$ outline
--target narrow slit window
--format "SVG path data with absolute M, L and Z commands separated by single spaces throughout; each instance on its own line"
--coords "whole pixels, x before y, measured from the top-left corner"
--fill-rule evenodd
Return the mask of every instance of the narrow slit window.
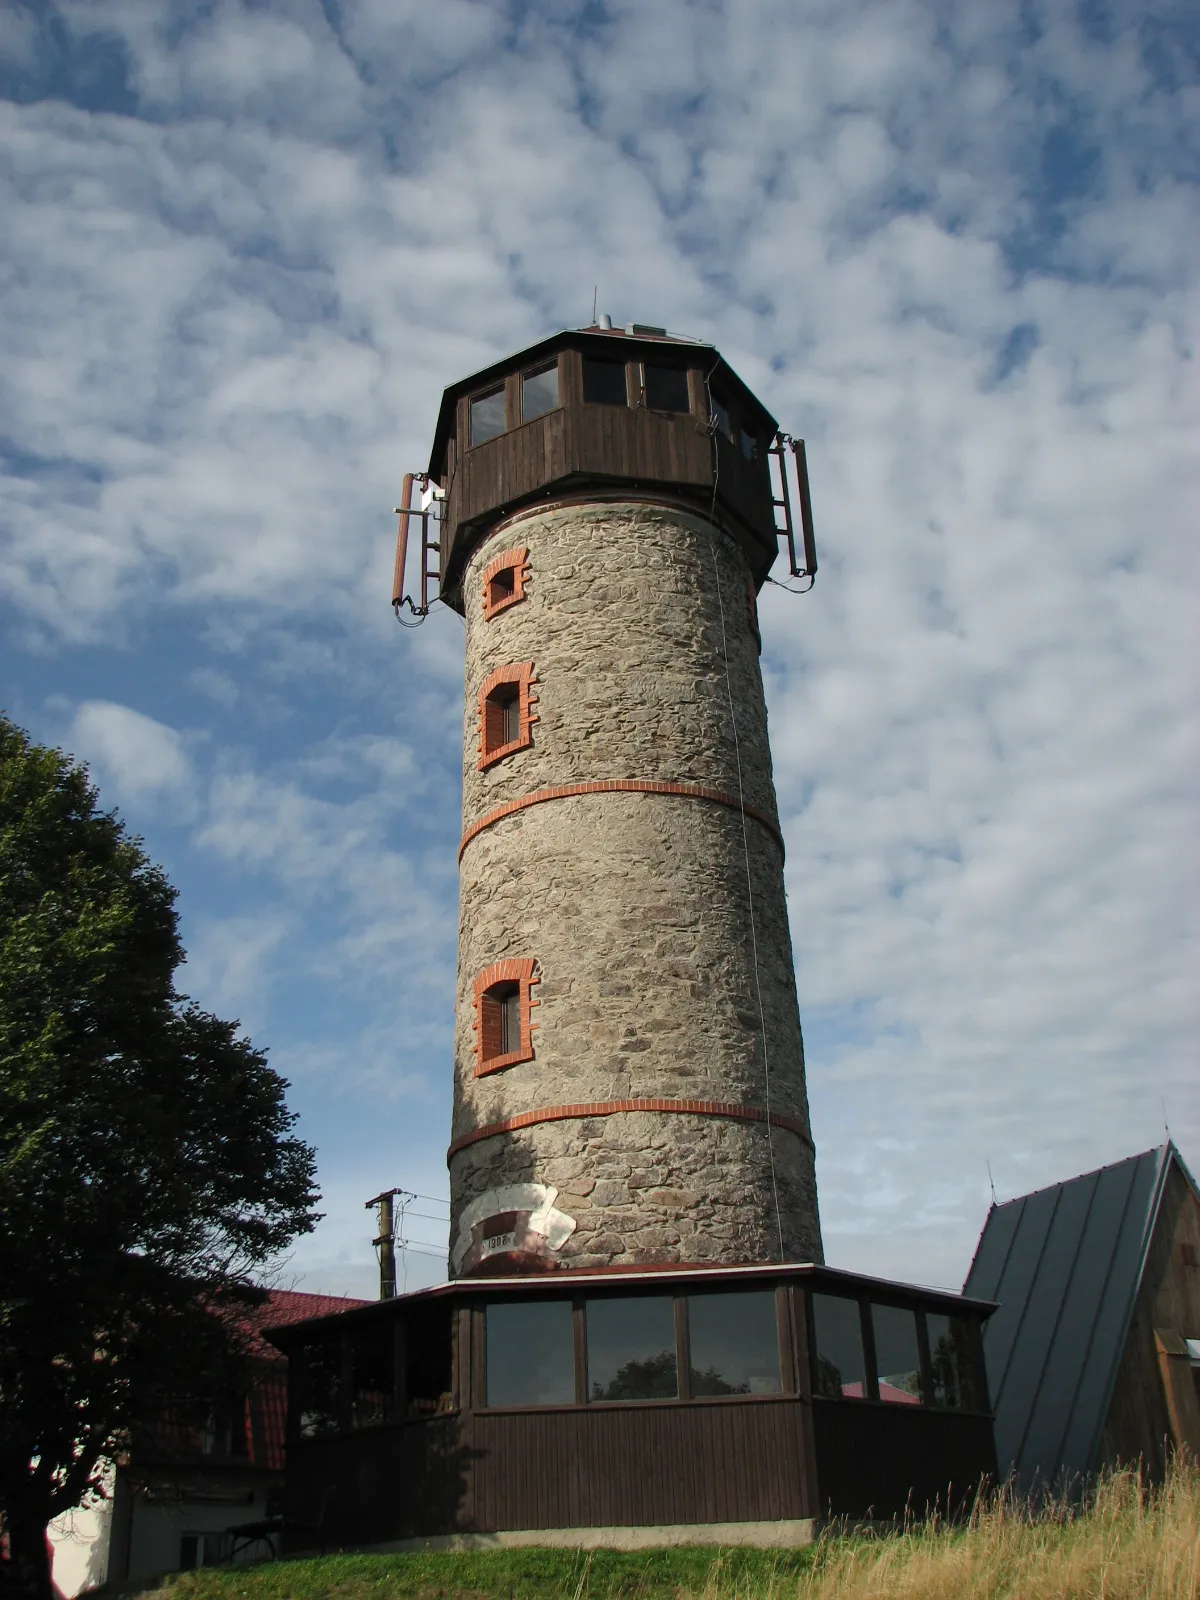
M 521 413 L 523 422 L 529 422 L 557 408 L 560 404 L 558 367 L 555 363 L 536 371 L 523 374 L 521 381 Z
M 500 387 L 472 400 L 470 406 L 470 420 L 471 446 L 477 446 L 503 434 L 506 430 L 505 389 Z
M 479 699 L 480 717 L 480 746 L 479 769 L 484 770 L 495 762 L 532 745 L 532 725 L 537 719 L 531 708 L 536 698 L 532 693 L 533 663 L 523 663 L 502 667 L 493 672 L 481 687 Z
M 485 1064 L 521 1049 L 521 996 L 519 982 L 504 982 L 494 985 L 483 993 L 482 1004 L 483 1058 Z
M 537 981 L 535 959 L 525 958 L 497 963 L 480 974 L 475 981 L 476 1075 L 480 1076 L 534 1059 L 531 986 Z
M 690 401 L 687 370 L 658 366 L 648 364 L 645 368 L 645 396 L 648 409 L 676 413 L 687 413 L 690 409 Z
M 583 362 L 583 390 L 585 402 L 592 403 L 625 406 L 628 402 L 625 367 L 623 363 L 584 357 Z
M 499 685 L 486 700 L 486 744 L 490 752 L 497 752 L 501 747 L 515 743 L 520 738 L 520 689 L 517 683 Z

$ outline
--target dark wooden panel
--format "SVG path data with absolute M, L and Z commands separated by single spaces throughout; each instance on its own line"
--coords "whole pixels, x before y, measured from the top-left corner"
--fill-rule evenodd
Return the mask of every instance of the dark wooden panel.
M 465 554 L 458 545 L 477 526 L 558 485 L 579 487 L 589 482 L 611 485 L 624 480 L 644 491 L 657 485 L 694 492 L 700 505 L 712 490 L 714 443 L 699 418 L 689 414 L 671 416 L 632 407 L 585 404 L 572 398 L 571 385 L 564 385 L 565 405 L 546 416 L 517 427 L 458 456 L 448 487 L 445 519 L 441 532 L 443 574 L 459 571 Z M 720 505 L 755 532 L 760 548 L 755 567 L 774 549 L 770 481 L 766 459 L 749 462 L 723 437 L 718 440 Z
M 289 1446 L 285 1494 L 286 1550 L 306 1549 L 322 1544 L 329 1548 L 453 1531 L 466 1525 L 472 1454 L 460 1416 L 448 1416 L 413 1425 L 365 1430 L 330 1438 L 298 1441 Z
M 969 1500 L 983 1475 L 994 1478 L 996 1467 L 992 1420 L 988 1417 L 909 1406 L 853 1403 L 816 1398 L 812 1408 L 821 1514 L 887 1517 L 902 1514 L 907 1507 L 919 1515 L 936 1502 L 945 1508 L 953 1496 L 955 1506 Z
M 783 1400 L 741 1404 L 621 1407 L 501 1414 L 477 1413 L 473 1420 L 474 1517 L 479 1532 L 514 1528 L 668 1524 L 794 1518 L 812 1515 L 803 1487 L 798 1401 Z

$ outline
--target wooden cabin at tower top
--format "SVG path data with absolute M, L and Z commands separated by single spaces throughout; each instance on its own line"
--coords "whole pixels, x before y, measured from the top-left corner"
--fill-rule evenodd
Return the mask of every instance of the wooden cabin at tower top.
M 645 497 L 677 503 L 707 515 L 713 510 L 739 541 L 757 588 L 765 579 L 779 549 L 770 456 L 779 425 L 712 346 L 634 324 L 623 330 L 597 327 L 559 332 L 445 389 L 427 474 L 446 494 L 440 531 L 439 584 L 441 599 L 462 611 L 461 578 L 473 546 L 496 522 L 515 511 L 542 502 Z
M 279 1332 L 290 1370 L 286 1511 L 295 1549 L 537 1529 L 707 1528 L 714 1524 L 772 1525 L 798 1540 L 811 1519 L 833 1514 L 886 1516 L 967 1499 L 983 1475 L 995 1474 L 995 1452 L 980 1328 L 995 1307 L 984 1301 L 857 1276 L 820 1265 L 753 1265 L 609 1269 L 506 1278 L 469 1278 Z M 754 1531 L 726 1528 L 721 1542 L 756 1542 Z

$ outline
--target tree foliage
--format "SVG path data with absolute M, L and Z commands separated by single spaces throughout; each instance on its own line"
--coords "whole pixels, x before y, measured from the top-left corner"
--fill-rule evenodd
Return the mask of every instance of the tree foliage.
M 284 1104 L 286 1084 L 234 1024 L 206 1013 L 175 991 L 174 974 L 182 960 L 173 887 L 114 813 L 101 811 L 86 771 L 0 717 L 0 1501 L 14 1557 L 0 1566 L 8 1585 L 33 1594 L 45 1590 L 37 1551 L 47 1519 L 79 1501 L 101 1462 L 164 1406 L 209 1402 L 230 1380 L 240 1353 L 239 1308 L 254 1298 L 255 1273 L 315 1222 L 314 1152 L 291 1132 L 295 1119 Z

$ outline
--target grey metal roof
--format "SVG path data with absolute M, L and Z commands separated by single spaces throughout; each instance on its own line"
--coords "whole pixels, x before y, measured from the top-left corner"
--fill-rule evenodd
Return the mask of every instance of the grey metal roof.
M 998 1301 L 1000 1307 L 984 1327 L 984 1342 L 1001 1474 L 1010 1465 L 1022 1490 L 1040 1483 L 1067 1483 L 1093 1469 L 1170 1163 L 1174 1161 L 1187 1173 L 1171 1142 L 1137 1156 L 991 1208 L 963 1292 Z

